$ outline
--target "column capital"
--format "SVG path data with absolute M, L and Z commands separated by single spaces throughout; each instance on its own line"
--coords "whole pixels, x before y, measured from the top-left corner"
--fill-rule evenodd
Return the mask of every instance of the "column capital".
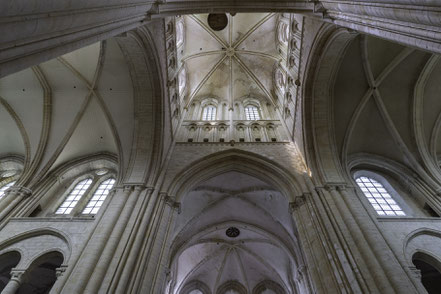
M 26 270 L 24 269 L 19 269 L 13 268 L 10 273 L 11 277 L 11 280 L 13 280 L 19 283 L 21 283 L 25 276 L 26 272 Z
M 347 186 L 347 184 L 346 183 L 330 182 L 331 183 L 326 183 L 323 188 L 328 191 L 330 192 L 336 190 L 341 191 L 346 190 Z
M 300 265 L 297 269 L 295 277 L 295 279 L 298 283 L 299 282 L 303 280 L 306 274 L 306 266 L 304 265 Z
M 68 266 L 67 264 L 61 264 L 63 265 L 59 265 L 61 266 L 55 269 L 56 273 L 56 277 L 58 278 L 62 276 L 63 276 L 63 275 L 66 270 Z
M 304 205 L 306 202 L 307 195 L 311 193 L 305 193 L 301 195 L 295 197 L 293 202 L 290 202 L 289 205 L 290 213 L 292 213 L 300 207 Z
M 421 271 L 414 266 L 410 266 L 408 267 L 413 276 L 418 280 L 421 280 Z
M 20 197 L 26 198 L 32 195 L 32 190 L 29 189 L 29 188 L 22 186 L 14 186 L 10 188 L 9 188 L 5 194 L 6 194 L 5 196 L 9 195 L 10 194 L 14 194 Z
M 179 215 L 181 212 L 181 206 L 180 202 L 175 201 L 175 197 L 171 196 L 169 196 L 165 194 L 165 196 L 163 195 L 165 203 L 171 207 L 173 209 L 177 210 Z

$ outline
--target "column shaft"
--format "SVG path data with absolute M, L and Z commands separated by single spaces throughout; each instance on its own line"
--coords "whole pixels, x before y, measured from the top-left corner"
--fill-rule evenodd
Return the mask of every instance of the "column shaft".
M 114 226 L 111 234 L 105 245 L 104 249 L 101 254 L 98 262 L 95 267 L 91 277 L 87 286 L 84 293 L 96 294 L 107 270 L 117 246 L 126 227 L 132 212 L 139 197 L 142 187 L 135 187 L 135 190 L 130 194 L 122 212 L 121 213 L 115 226 Z

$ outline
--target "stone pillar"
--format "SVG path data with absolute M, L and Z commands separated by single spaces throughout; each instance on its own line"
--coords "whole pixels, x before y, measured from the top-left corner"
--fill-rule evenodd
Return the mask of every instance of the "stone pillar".
M 235 135 L 234 137 L 235 131 L 234 120 L 233 116 L 234 114 L 234 110 L 233 106 L 230 105 L 230 106 L 228 110 L 228 117 L 230 125 L 229 130 L 229 134 L 230 142 L 233 141 L 234 141 Z
M 25 276 L 25 270 L 13 269 L 11 271 L 11 278 L 1 293 L 2 294 L 15 294 L 23 281 Z
M 299 238 L 308 266 L 309 275 L 305 278 L 312 280 L 308 283 L 314 289 L 308 293 L 325 293 L 328 289 L 331 293 L 333 289 L 338 293 L 338 289 L 333 282 L 329 282 L 323 281 L 323 277 L 333 277 L 328 275 L 328 273 L 332 273 L 332 269 L 328 266 L 326 253 L 322 250 L 320 241 L 315 231 L 314 224 L 311 220 L 314 216 L 310 214 L 310 210 L 305 202 L 310 201 L 311 193 L 305 193 L 302 195 L 295 197 L 293 202 L 290 203 L 290 210 L 298 230 Z
M 324 188 L 331 197 L 329 201 L 331 208 L 335 207 L 334 214 L 342 232 L 345 244 L 345 249 L 348 255 L 351 255 L 351 259 L 355 264 L 352 265 L 353 269 L 361 288 L 366 292 L 370 292 L 387 293 L 392 287 L 376 257 L 367 243 L 366 239 L 347 208 L 341 198 L 341 196 L 337 189 L 340 191 L 346 187 L 343 185 L 326 185 Z M 357 248 L 363 258 L 362 260 L 357 255 Z M 364 278 L 359 275 L 364 273 Z M 356 248 L 351 248 L 356 246 Z
M 69 277 L 65 277 L 66 283 L 59 293 L 82 293 L 89 280 L 112 233 L 129 196 L 133 187 L 129 186 L 125 186 L 122 188 L 115 188 L 115 192 L 111 197 L 110 202 L 99 223 L 95 228 L 90 239 L 84 248 L 79 260 L 72 271 Z
M 140 185 L 135 185 L 137 186 L 133 186 L 134 189 L 129 196 L 127 201 L 121 213 L 118 218 L 118 220 L 112 231 L 110 236 L 105 245 L 104 249 L 101 254 L 98 263 L 94 267 L 94 269 L 87 286 L 83 293 L 88 293 L 93 294 L 97 292 L 101 284 L 105 274 L 111 261 L 117 246 L 126 227 L 133 210 L 141 192 L 144 188 Z
M 153 290 L 156 284 L 161 277 L 160 269 L 164 267 L 163 259 L 168 249 L 166 243 L 174 214 L 171 212 L 175 209 L 179 210 L 179 203 L 174 202 L 174 199 L 166 195 L 166 193 L 161 193 L 159 196 L 160 198 L 155 209 L 155 218 L 153 227 L 146 239 L 144 246 L 141 253 L 138 257 L 139 261 L 136 267 L 136 271 L 132 273 L 133 277 L 132 283 L 125 290 L 126 292 L 141 293 L 160 293 Z
M 415 285 L 411 279 L 410 279 L 393 253 L 379 230 L 362 205 L 356 194 L 355 189 L 350 189 L 354 192 L 352 194 L 348 193 L 348 189 L 344 186 L 339 186 L 339 191 L 341 194 L 344 204 L 354 219 L 356 224 L 360 229 L 362 234 L 365 238 L 367 244 L 378 257 L 377 259 L 380 266 L 383 270 L 385 274 L 375 273 L 378 275 L 385 275 L 394 291 L 389 292 L 402 293 L 419 293 Z M 374 271 L 379 271 L 378 267 Z M 379 283 L 378 279 L 375 280 Z
M 140 220 L 136 222 L 134 232 L 129 240 L 123 255 L 119 263 L 120 263 L 112 280 L 110 283 L 109 293 L 122 293 L 126 291 L 128 282 L 133 275 L 135 264 L 139 261 L 140 251 L 146 236 L 148 235 L 149 228 L 151 228 L 153 223 L 153 212 L 156 202 L 156 198 L 152 198 L 153 188 L 148 188 L 146 195 L 146 203 L 141 208 L 139 214 Z

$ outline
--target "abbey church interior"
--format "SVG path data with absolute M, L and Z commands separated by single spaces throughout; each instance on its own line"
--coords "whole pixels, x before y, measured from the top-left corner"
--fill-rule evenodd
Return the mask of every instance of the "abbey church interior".
M 272 294 L 388 294 L 441 294 L 441 2 L 437 0 L 81 0 L 0 0 L 0 294 Z

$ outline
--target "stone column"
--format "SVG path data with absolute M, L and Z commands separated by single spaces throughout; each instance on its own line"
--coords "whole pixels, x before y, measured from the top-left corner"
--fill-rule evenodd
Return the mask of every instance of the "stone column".
M 13 269 L 11 271 L 11 278 L 1 293 L 2 294 L 15 294 L 23 281 L 25 276 L 25 270 Z
M 153 213 L 152 213 L 156 203 L 156 198 L 152 197 L 153 188 L 148 188 L 146 196 L 146 204 L 142 206 L 139 214 L 140 220 L 136 222 L 134 232 L 129 240 L 116 272 L 111 282 L 109 293 L 122 293 L 127 290 L 127 285 L 135 270 L 134 269 L 136 263 L 139 259 L 140 251 L 146 236 L 148 235 L 149 228 L 153 225 Z
M 112 259 L 114 253 L 124 231 L 126 227 L 133 210 L 141 192 L 144 188 L 140 185 L 135 185 L 137 186 L 133 186 L 134 189 L 129 196 L 127 201 L 124 206 L 123 210 L 119 216 L 116 225 L 114 226 L 110 236 L 105 245 L 104 249 L 101 254 L 97 264 L 94 267 L 94 269 L 87 286 L 83 293 L 88 293 L 92 294 L 97 293 L 105 274 Z
M 152 249 L 152 253 L 148 264 L 155 266 L 150 266 L 146 272 L 146 274 L 143 278 L 143 282 L 141 290 L 141 293 L 160 293 L 164 284 L 165 279 L 170 272 L 168 265 L 168 257 L 170 250 L 171 241 L 170 234 L 174 224 L 174 220 L 176 216 L 180 211 L 180 203 L 175 202 L 174 198 L 167 196 L 165 199 L 165 204 L 163 213 L 156 237 L 155 243 Z
M 321 243 L 315 231 L 313 222 L 309 220 L 314 216 L 311 215 L 306 203 L 312 195 L 309 193 L 305 193 L 302 195 L 295 197 L 293 202 L 290 203 L 290 210 L 295 222 L 297 229 L 298 229 L 299 239 L 305 255 L 305 260 L 307 261 L 309 274 L 307 279 L 311 279 L 312 283 L 308 283 L 314 287 L 314 289 L 308 293 L 326 293 L 326 290 L 332 291 L 333 290 L 338 291 L 333 282 L 329 283 L 323 280 L 323 276 L 332 277 L 325 274 L 326 272 L 331 273 L 332 271 L 327 262 L 327 258 L 326 254 L 322 249 L 320 245 Z
M 129 196 L 132 190 L 132 187 L 127 185 L 122 188 L 116 188 L 115 191 L 111 197 L 110 202 L 99 223 L 95 228 L 90 239 L 84 248 L 79 260 L 72 271 L 69 277 L 66 277 L 66 283 L 59 293 L 82 293 L 92 275 L 94 269 L 98 262 L 114 229 Z
M 392 287 L 376 257 L 367 243 L 366 239 L 347 208 L 341 198 L 341 196 L 337 189 L 340 191 L 346 187 L 343 185 L 328 185 L 323 188 L 328 192 L 331 197 L 330 201 L 332 206 L 337 208 L 334 214 L 335 214 L 342 232 L 343 238 L 345 238 L 346 247 L 345 249 L 352 258 L 351 259 L 356 263 L 353 268 L 361 287 L 367 292 L 387 293 Z M 357 250 L 351 249 L 355 245 L 363 258 L 364 259 L 357 258 Z M 359 275 L 364 273 L 365 277 Z
M 393 253 L 376 225 L 365 210 L 357 196 L 355 189 L 351 189 L 353 194 L 348 193 L 348 189 L 344 186 L 339 186 L 339 193 L 340 191 L 344 203 L 351 214 L 365 239 L 367 244 L 372 250 L 378 258 L 377 260 L 384 272 L 385 277 L 389 280 L 391 287 L 394 291 L 389 292 L 402 293 L 419 293 L 413 283 L 409 278 L 399 262 Z
M 155 218 L 154 223 L 149 235 L 146 238 L 142 251 L 138 256 L 139 261 L 136 266 L 136 270 L 132 274 L 132 283 L 125 290 L 126 292 L 141 293 L 159 293 L 154 291 L 154 286 L 156 285 L 159 272 L 164 265 L 162 265 L 164 253 L 167 247 L 166 242 L 173 217 L 173 209 L 179 210 L 179 203 L 174 202 L 174 199 L 170 197 L 165 193 L 161 193 L 159 196 L 160 198 L 155 209 Z
M 229 136 L 230 142 L 233 141 L 234 141 L 235 135 L 234 137 L 235 132 L 234 119 L 233 117 L 234 113 L 234 107 L 230 105 L 229 109 L 228 110 L 228 117 L 230 125 L 229 128 Z

